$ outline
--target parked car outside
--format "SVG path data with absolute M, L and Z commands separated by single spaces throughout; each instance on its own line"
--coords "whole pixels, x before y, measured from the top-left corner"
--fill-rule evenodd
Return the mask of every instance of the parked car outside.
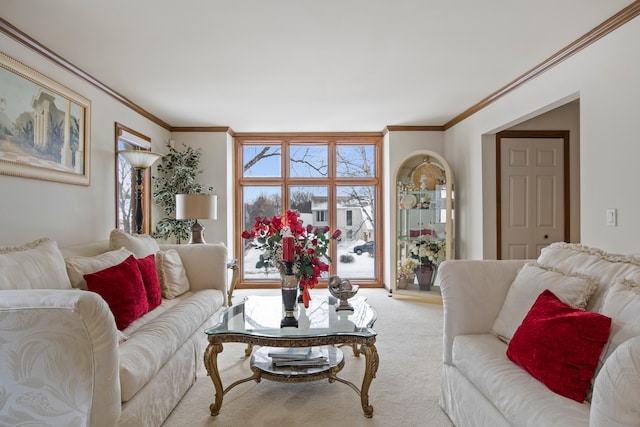
M 354 245 L 353 252 L 360 256 L 363 253 L 367 252 L 371 255 L 373 256 L 374 254 L 374 241 L 370 241 L 361 245 L 355 246 Z

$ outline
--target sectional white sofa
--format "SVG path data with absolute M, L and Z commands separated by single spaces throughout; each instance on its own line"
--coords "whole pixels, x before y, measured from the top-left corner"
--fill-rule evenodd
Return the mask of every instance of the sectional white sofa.
M 93 261 L 115 251 L 115 246 L 123 246 L 111 239 L 59 250 L 55 241 L 45 239 L 17 248 L 0 247 L 0 376 L 0 425 L 112 426 L 159 426 L 194 382 L 198 369 L 202 366 L 204 350 L 208 344 L 204 330 L 215 323 L 220 312 L 227 303 L 227 248 L 221 244 L 185 245 L 158 245 L 154 242 L 120 234 L 129 250 L 139 258 L 158 251 L 178 253 L 189 288 L 170 299 L 163 297 L 160 306 L 145 314 L 121 331 L 117 329 L 110 307 L 98 293 L 72 288 L 70 278 L 72 265 L 90 268 Z
M 439 268 L 438 281 L 442 291 L 444 310 L 444 336 L 441 405 L 456 426 L 487 427 L 514 426 L 595 427 L 640 426 L 640 406 L 637 401 L 640 391 L 640 257 L 613 254 L 578 244 L 556 243 L 544 249 L 537 261 L 456 260 L 444 262 Z M 586 310 L 611 318 L 610 331 L 601 353 L 597 354 L 594 384 L 583 402 L 557 394 L 506 355 L 522 325 L 531 326 L 531 322 L 524 320 L 538 293 L 548 288 L 560 296 L 568 287 L 577 285 L 587 293 L 576 294 L 572 304 L 578 306 L 586 304 Z M 549 348 L 539 348 L 524 355 L 540 364 L 566 362 L 549 356 Z M 541 319 L 539 334 L 543 335 L 557 327 L 559 320 Z M 565 330 L 548 342 L 561 349 L 572 330 Z M 532 348 L 536 348 L 536 342 L 525 342 Z M 568 374 L 560 383 L 570 381 Z M 566 355 L 562 350 L 557 357 L 562 358 Z M 519 316 L 507 315 L 519 311 Z M 512 333 L 511 340 L 504 338 Z

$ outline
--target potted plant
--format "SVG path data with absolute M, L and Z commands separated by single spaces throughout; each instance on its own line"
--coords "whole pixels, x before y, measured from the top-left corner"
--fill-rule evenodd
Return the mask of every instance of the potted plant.
M 153 237 L 167 240 L 174 236 L 177 242 L 188 239 L 191 226 L 195 220 L 175 220 L 176 203 L 175 198 L 176 194 L 199 194 L 204 193 L 208 194 L 214 192 L 214 187 L 201 185 L 196 180 L 196 176 L 203 172 L 199 168 L 201 153 L 201 149 L 196 150 L 186 144 L 182 144 L 184 148 L 178 151 L 168 143 L 169 152 L 161 160 L 157 167 L 158 176 L 154 177 L 153 188 L 153 201 L 162 208 L 166 216 L 157 222 Z
M 398 273 L 398 282 L 397 287 L 400 289 L 406 289 L 409 284 L 413 283 L 415 276 L 415 269 L 418 267 L 419 263 L 416 259 L 412 258 L 405 258 L 401 263 Z

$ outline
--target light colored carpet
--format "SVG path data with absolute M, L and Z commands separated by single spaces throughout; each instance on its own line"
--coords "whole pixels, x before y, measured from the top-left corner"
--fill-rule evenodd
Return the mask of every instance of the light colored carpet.
M 378 318 L 373 328 L 378 332 L 376 344 L 379 355 L 379 369 L 369 391 L 369 402 L 375 410 L 371 419 L 364 417 L 359 397 L 350 387 L 338 382 L 330 383 L 326 380 L 307 383 L 293 384 L 263 380 L 259 384 L 252 381 L 238 385 L 224 396 L 220 414 L 214 417 L 210 415 L 209 406 L 214 401 L 214 386 L 205 371 L 200 372 L 198 379 L 163 425 L 164 427 L 237 426 L 249 427 L 258 426 L 402 426 L 448 427 L 453 425 L 439 406 L 442 341 L 442 305 L 390 298 L 383 289 L 361 289 L 358 295 L 367 297 L 370 304 L 377 310 Z M 245 344 L 226 343 L 218 361 L 224 387 L 239 379 L 250 376 L 249 361 L 244 355 Z M 364 356 L 355 357 L 350 349 L 344 348 L 345 366 L 339 375 L 360 387 L 364 370 Z M 254 290 L 239 290 L 234 296 L 234 302 L 246 295 L 258 293 Z M 327 290 L 319 289 L 311 293 L 320 295 Z

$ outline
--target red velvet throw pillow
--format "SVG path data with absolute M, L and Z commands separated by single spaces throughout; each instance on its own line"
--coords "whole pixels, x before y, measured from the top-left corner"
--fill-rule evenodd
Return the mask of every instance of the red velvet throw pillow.
M 118 330 L 124 330 L 128 325 L 148 311 L 147 297 L 141 273 L 135 258 L 132 254 L 126 260 L 119 264 L 94 273 L 84 275 L 88 290 L 98 293 L 108 304 L 114 316 Z
M 155 258 L 154 254 L 151 254 L 146 257 L 136 260 L 141 273 L 146 293 L 148 304 L 148 311 L 153 310 L 161 304 L 161 289 L 156 267 Z
M 506 355 L 554 392 L 582 403 L 586 396 L 601 352 L 609 337 L 611 318 L 598 313 L 573 308 L 562 302 L 550 290 L 545 290 L 538 297 L 511 340 Z

